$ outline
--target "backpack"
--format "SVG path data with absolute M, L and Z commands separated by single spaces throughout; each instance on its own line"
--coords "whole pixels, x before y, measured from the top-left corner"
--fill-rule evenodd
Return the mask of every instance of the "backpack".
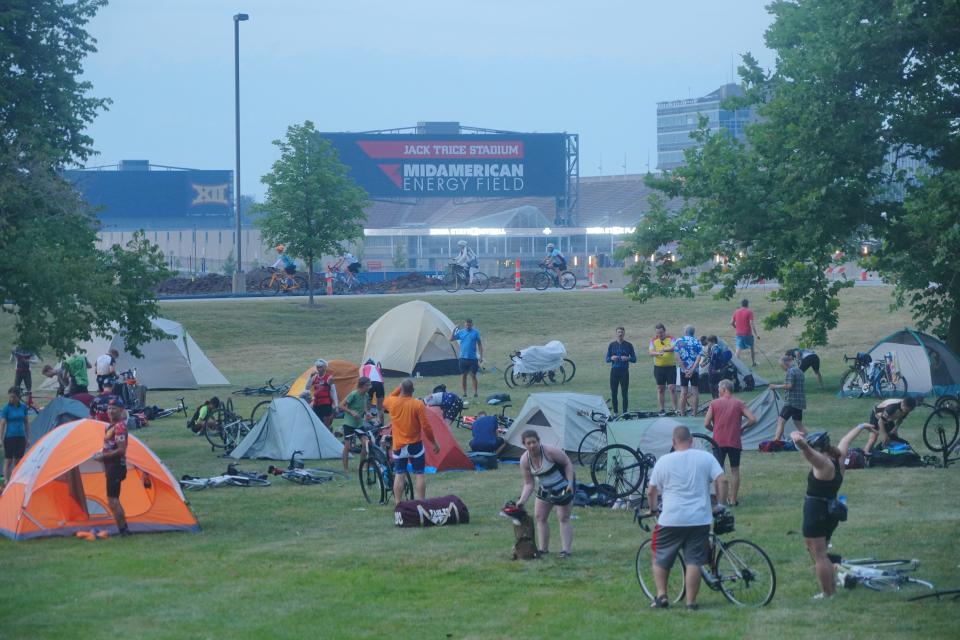
M 745 392 L 750 392 L 754 390 L 755 386 L 755 380 L 753 374 L 748 374 L 744 377 L 744 381 L 743 383 Z
M 907 449 L 900 452 L 892 452 L 885 450 L 873 451 L 870 455 L 866 456 L 866 467 L 916 467 L 923 466 L 922 458 L 915 451 Z
M 189 430 L 195 434 L 200 434 L 201 428 L 198 423 L 200 411 L 206 405 L 201 404 L 195 411 L 191 418 L 187 421 L 186 426 Z
M 775 440 L 765 440 L 760 442 L 758 449 L 761 452 L 777 452 L 784 451 L 785 446 L 783 441 Z
M 597 507 L 610 507 L 615 503 L 617 498 L 615 489 L 611 486 L 607 484 L 587 484 L 577 482 L 573 502 L 574 506 Z
M 401 501 L 395 506 L 395 524 L 399 527 L 409 528 L 439 526 L 469 523 L 469 512 L 464 502 L 454 494 L 435 498 L 423 500 Z
M 845 470 L 854 469 L 861 469 L 866 467 L 866 455 L 862 448 L 851 448 L 848 451 L 843 461 L 843 465 Z

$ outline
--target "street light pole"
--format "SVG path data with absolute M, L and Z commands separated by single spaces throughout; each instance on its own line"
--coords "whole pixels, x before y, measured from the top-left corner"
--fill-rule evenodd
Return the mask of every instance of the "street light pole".
M 240 13 L 233 16 L 235 41 L 235 129 L 236 151 L 235 191 L 234 192 L 236 220 L 236 269 L 233 275 L 233 294 L 245 293 L 245 275 L 242 268 L 241 215 L 240 146 L 240 82 L 239 59 L 239 23 L 249 19 L 248 14 Z

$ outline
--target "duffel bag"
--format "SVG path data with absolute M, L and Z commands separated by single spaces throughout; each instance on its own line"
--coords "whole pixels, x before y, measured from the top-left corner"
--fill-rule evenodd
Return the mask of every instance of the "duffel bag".
M 758 450 L 761 452 L 778 452 L 784 450 L 784 442 L 780 440 L 764 440 L 759 443 Z
M 464 502 L 454 494 L 440 497 L 423 500 L 401 501 L 395 506 L 395 524 L 399 527 L 419 527 L 442 526 L 469 523 L 469 512 Z
M 848 470 L 851 469 L 861 469 L 866 467 L 866 455 L 862 448 L 850 448 L 848 451 L 843 461 L 844 469 Z
M 874 451 L 866 457 L 868 467 L 918 467 L 923 466 L 923 461 L 919 454 L 912 450 L 906 450 L 896 453 L 882 451 Z

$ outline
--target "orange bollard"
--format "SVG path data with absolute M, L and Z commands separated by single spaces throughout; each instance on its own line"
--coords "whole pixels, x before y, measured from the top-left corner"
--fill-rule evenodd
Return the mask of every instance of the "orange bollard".
M 520 263 L 520 259 L 515 259 L 515 291 L 521 291 L 521 280 Z
M 327 268 L 326 277 L 326 295 L 331 296 L 333 295 L 333 275 L 331 270 Z
M 867 279 L 868 274 L 867 270 L 862 270 L 860 276 L 860 280 L 862 281 L 866 281 Z
M 591 287 L 595 288 L 595 275 L 594 271 L 595 265 L 595 256 L 588 256 L 588 280 Z

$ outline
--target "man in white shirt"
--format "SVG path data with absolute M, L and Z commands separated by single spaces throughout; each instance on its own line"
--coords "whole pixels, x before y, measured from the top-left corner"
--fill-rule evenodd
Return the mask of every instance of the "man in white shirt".
M 459 253 L 454 259 L 454 263 L 463 269 L 468 275 L 468 284 L 472 284 L 475 274 L 478 270 L 478 259 L 477 255 L 469 246 L 465 240 L 458 241 Z
M 687 427 L 679 426 L 673 429 L 672 440 L 674 451 L 656 461 L 649 483 L 648 497 L 652 513 L 658 514 L 658 523 L 653 534 L 653 572 L 658 594 L 652 605 L 653 609 L 668 607 L 667 583 L 671 567 L 679 552 L 683 552 L 685 564 L 686 605 L 691 611 L 697 608 L 696 599 L 700 584 L 700 566 L 708 562 L 708 538 L 713 516 L 711 500 L 711 484 L 719 490 L 718 481 L 722 479 L 723 471 L 715 457 L 711 453 L 692 448 L 692 435 Z M 663 508 L 658 507 L 658 500 L 662 494 Z
M 116 361 L 119 356 L 118 349 L 110 349 L 107 353 L 100 355 L 95 362 L 95 373 L 99 392 L 103 394 L 104 388 L 104 381 L 109 378 L 114 378 L 116 374 Z

